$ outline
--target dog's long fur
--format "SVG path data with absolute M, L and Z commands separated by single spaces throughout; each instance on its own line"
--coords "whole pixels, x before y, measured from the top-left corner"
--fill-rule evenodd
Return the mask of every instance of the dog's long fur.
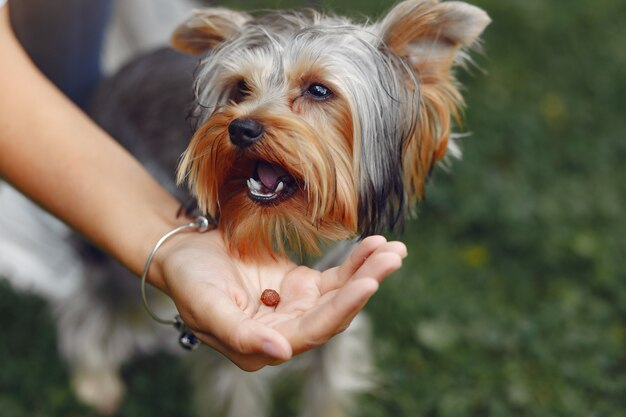
M 466 47 L 474 45 L 489 20 L 484 12 L 465 3 L 430 0 L 409 0 L 396 6 L 386 17 L 375 23 L 357 24 L 343 17 L 326 16 L 313 11 L 274 13 L 256 18 L 244 13 L 218 9 L 200 10 L 173 35 L 176 48 L 202 56 L 198 67 L 196 58 L 166 48 L 138 58 L 102 85 L 95 97 L 91 111 L 93 118 L 140 160 L 149 171 L 182 202 L 190 197 L 176 186 L 175 170 L 184 152 L 179 179 L 187 181 L 202 210 L 220 219 L 220 227 L 235 254 L 257 259 L 272 251 L 298 247 L 315 250 L 319 243 L 396 229 L 422 194 L 432 166 L 447 154 L 459 152 L 450 141 L 452 119 L 457 118 L 463 101 L 451 69 L 467 59 Z M 21 288 L 30 289 L 50 300 L 57 316 L 60 350 L 70 366 L 77 395 L 104 414 L 114 413 L 125 392 L 119 373 L 120 366 L 137 354 L 164 350 L 177 353 L 175 330 L 155 324 L 140 309 L 138 282 L 131 274 L 4 184 L 0 184 L 0 273 Z M 361 314 L 347 330 L 322 347 L 275 368 L 248 374 L 206 348 L 189 355 L 188 362 L 193 370 L 196 402 L 200 415 L 263 416 L 270 411 L 270 383 L 286 371 L 306 373 L 301 416 L 338 416 L 348 413 L 356 395 L 374 385 L 366 317 Z M 264 206 L 250 202 L 244 182 L 228 185 L 233 165 L 248 170 L 254 157 L 281 164 L 303 187 L 279 204 Z M 231 145 L 227 127 L 235 118 L 252 116 L 264 122 L 267 134 L 247 157 Z M 301 91 L 313 81 L 326 83 L 334 92 L 333 101 L 310 102 Z M 340 243 L 318 263 L 319 269 L 337 265 L 352 248 L 350 241 Z M 239 81 L 245 79 L 252 91 L 245 99 L 232 100 Z M 172 304 L 153 293 L 155 309 L 175 314 Z M 195 123 L 195 133 L 185 119 L 190 113 Z
M 482 10 L 464 3 L 427 0 L 402 2 L 378 23 L 356 24 L 346 18 L 324 15 L 311 10 L 267 14 L 259 17 L 223 9 L 203 9 L 175 32 L 172 44 L 185 52 L 208 54 L 200 63 L 194 85 L 196 100 L 194 112 L 198 128 L 182 159 L 178 179 L 187 182 L 202 211 L 220 220 L 218 224 L 235 255 L 257 260 L 276 251 L 284 254 L 284 244 L 292 249 L 316 253 L 320 242 L 399 230 L 414 203 L 423 196 L 425 183 L 435 163 L 443 158 L 450 146 L 452 119 L 458 117 L 463 101 L 451 67 L 465 62 L 467 47 L 473 46 L 490 19 Z M 255 163 L 259 161 L 281 171 L 292 189 L 287 198 L 279 198 L 286 193 L 264 193 L 273 196 L 267 205 L 254 198 Z M 264 132 L 255 142 L 244 147 L 233 142 L 231 127 L 239 120 L 253 120 Z M 313 96 L 309 88 L 320 85 L 331 93 L 322 98 Z M 259 236 L 250 242 L 249 235 Z

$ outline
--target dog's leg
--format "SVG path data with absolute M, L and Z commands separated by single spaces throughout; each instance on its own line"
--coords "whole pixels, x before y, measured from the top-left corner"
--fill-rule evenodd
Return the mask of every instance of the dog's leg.
M 368 347 L 370 338 L 369 322 L 366 316 L 362 313 L 355 319 L 347 330 L 333 339 L 322 347 L 312 352 L 315 356 L 309 370 L 303 393 L 301 407 L 301 417 L 339 417 L 351 415 L 356 403 L 356 396 L 373 388 L 375 379 L 372 358 Z
M 107 416 L 114 415 L 118 410 L 125 393 L 125 386 L 119 375 L 119 370 L 109 364 L 101 363 L 100 367 L 95 364 L 88 364 L 82 361 L 76 368 L 72 370 L 72 386 L 77 397 L 80 401 L 96 410 L 100 415 Z
M 125 388 L 120 375 L 120 367 L 135 355 L 165 350 L 179 352 L 175 328 L 157 324 L 146 315 L 139 300 L 139 281 L 121 265 L 100 253 L 87 244 L 80 242 L 77 247 L 85 272 L 81 285 L 76 292 L 56 304 L 54 311 L 57 321 L 60 352 L 71 369 L 73 386 L 77 397 L 103 415 L 111 415 L 117 411 L 124 396 Z M 159 311 L 166 311 L 173 316 L 174 312 L 173 305 L 163 300 L 157 291 L 151 291 L 152 303 Z
M 101 305 L 97 299 L 93 299 L 83 286 L 78 292 L 57 306 L 54 311 L 58 316 L 57 323 L 60 353 L 69 365 L 74 391 L 79 400 L 93 408 L 102 415 L 111 415 L 116 412 L 124 396 L 125 387 L 119 375 L 119 368 L 126 355 L 119 356 L 122 352 L 111 351 L 109 334 L 112 330 L 111 314 Z
M 243 371 L 229 361 L 206 348 L 202 348 L 190 355 L 186 364 L 192 372 L 193 390 L 192 395 L 197 416 L 244 417 L 264 417 L 269 415 L 271 393 L 270 384 L 275 368 L 266 368 L 253 373 Z

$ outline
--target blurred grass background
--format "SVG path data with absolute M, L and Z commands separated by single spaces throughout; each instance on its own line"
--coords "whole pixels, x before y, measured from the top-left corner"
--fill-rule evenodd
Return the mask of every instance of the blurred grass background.
M 373 347 L 383 380 L 380 388 L 361 402 L 360 416 L 452 417 L 461 416 L 626 416 L 626 210 L 626 2 L 622 0 L 569 0 L 565 1 L 519 0 L 476 0 L 472 2 L 487 10 L 494 21 L 484 35 L 485 55 L 475 57 L 480 68 L 461 75 L 468 104 L 463 130 L 473 134 L 462 142 L 464 159 L 435 174 L 417 219 L 411 222 L 404 237 L 411 254 L 402 270 L 386 283 L 366 308 L 373 320 L 376 343 Z M 56 352 L 56 339 L 44 301 L 15 293 L 4 284 L 0 285 L 0 417 L 45 416 L 93 416 L 92 412 L 78 404 L 71 394 L 67 373 Z M 186 379 L 181 368 L 164 356 L 144 358 L 125 369 L 129 391 L 120 416 L 186 416 L 190 413 L 184 402 Z M 356 16 L 378 16 L 393 3 L 389 1 L 355 0 L 333 1 L 321 1 L 323 8 Z M 222 3 L 242 8 L 287 7 L 302 5 L 300 1 L 231 1 Z M 282 390 L 283 415 L 290 415 L 290 389 Z

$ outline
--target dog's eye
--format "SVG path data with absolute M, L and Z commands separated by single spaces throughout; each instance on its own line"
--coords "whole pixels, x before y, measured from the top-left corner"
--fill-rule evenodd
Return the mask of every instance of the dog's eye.
M 250 88 L 247 83 L 243 80 L 240 80 L 237 85 L 234 92 L 232 97 L 235 102 L 239 103 L 244 100 L 244 98 L 248 96 L 251 92 Z
M 238 83 L 238 92 L 242 95 L 249 95 L 250 91 L 250 89 L 248 85 L 244 80 L 240 80 Z
M 318 83 L 315 83 L 310 85 L 306 92 L 306 94 L 317 100 L 324 100 L 329 98 L 333 94 L 330 89 L 323 85 Z

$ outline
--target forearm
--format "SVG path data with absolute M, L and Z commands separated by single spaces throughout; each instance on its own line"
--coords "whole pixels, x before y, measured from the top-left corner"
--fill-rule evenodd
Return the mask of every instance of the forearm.
M 12 35 L 8 23 L 6 6 L 0 13 L 0 129 L 0 175 L 26 194 L 36 202 L 86 236 L 137 274 L 141 272 L 143 264 L 156 240 L 177 223 L 174 217 L 178 204 L 141 166 L 138 162 L 59 92 L 32 64 Z M 158 271 L 152 277 L 153 284 L 163 288 Z

